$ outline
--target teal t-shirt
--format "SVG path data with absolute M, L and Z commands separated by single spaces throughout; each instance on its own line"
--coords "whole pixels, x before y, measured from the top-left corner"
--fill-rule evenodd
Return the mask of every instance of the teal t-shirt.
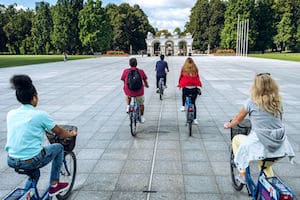
M 8 112 L 7 117 L 7 141 L 5 149 L 10 157 L 17 159 L 24 160 L 29 159 L 39 154 L 42 149 L 43 139 L 44 141 L 45 130 L 52 130 L 56 124 L 54 122 L 48 113 L 44 111 L 36 110 L 33 106 L 29 104 L 25 104 L 17 109 L 12 110 Z

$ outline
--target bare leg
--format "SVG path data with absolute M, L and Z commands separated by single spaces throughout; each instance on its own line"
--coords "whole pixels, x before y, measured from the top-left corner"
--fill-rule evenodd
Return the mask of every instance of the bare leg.
M 144 105 L 140 105 L 140 114 L 143 115 L 144 113 Z
M 127 96 L 125 98 L 127 105 L 130 105 L 131 99 L 131 97 Z

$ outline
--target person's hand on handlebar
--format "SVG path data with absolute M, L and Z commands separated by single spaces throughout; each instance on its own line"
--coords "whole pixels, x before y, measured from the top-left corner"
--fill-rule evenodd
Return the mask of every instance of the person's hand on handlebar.
M 225 124 L 224 122 L 224 128 L 227 129 L 232 128 L 230 126 L 230 122 L 226 122 Z

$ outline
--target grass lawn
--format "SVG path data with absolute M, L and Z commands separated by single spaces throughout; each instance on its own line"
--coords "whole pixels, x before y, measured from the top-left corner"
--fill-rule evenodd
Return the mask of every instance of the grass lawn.
M 263 54 L 249 54 L 249 57 L 266 58 L 271 59 L 275 59 L 291 61 L 295 61 L 300 62 L 300 53 L 267 53 Z
M 63 55 L 0 55 L 0 68 L 2 67 L 6 67 L 19 66 L 35 64 L 44 63 L 55 62 L 59 61 L 63 61 Z M 68 60 L 72 60 L 89 58 L 93 58 L 95 56 L 89 55 L 68 55 Z

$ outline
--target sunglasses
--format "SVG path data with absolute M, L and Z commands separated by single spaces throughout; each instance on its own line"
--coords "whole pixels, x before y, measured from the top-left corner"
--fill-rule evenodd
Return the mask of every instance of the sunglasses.
M 270 76 L 272 74 L 268 73 L 260 73 L 255 76 L 258 76 L 266 75 Z

